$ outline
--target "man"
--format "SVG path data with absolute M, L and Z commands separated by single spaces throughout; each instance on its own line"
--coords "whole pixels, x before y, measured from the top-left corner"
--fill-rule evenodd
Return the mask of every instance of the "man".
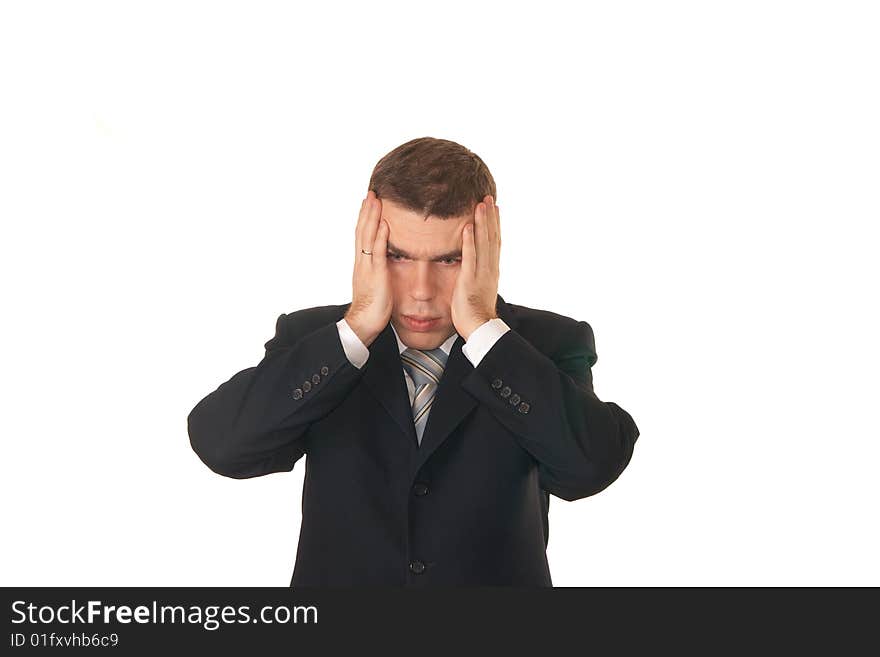
M 497 292 L 501 238 L 494 179 L 481 159 L 463 146 L 447 140 L 420 137 L 393 149 L 376 165 L 356 224 L 352 302 L 311 308 L 280 315 L 261 363 L 238 373 L 199 402 L 187 417 L 191 446 L 209 469 L 227 477 L 246 478 L 289 470 L 306 454 L 299 544 L 291 586 L 552 586 L 547 559 L 549 494 L 571 501 L 598 493 L 615 480 L 629 463 L 639 431 L 630 414 L 612 402 L 603 402 L 593 393 L 591 367 L 597 359 L 591 325 L 550 312 L 507 303 Z

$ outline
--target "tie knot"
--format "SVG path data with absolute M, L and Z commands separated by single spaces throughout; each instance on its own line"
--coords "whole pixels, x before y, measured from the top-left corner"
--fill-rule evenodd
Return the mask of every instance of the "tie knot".
M 442 375 L 448 356 L 440 347 L 429 350 L 422 350 L 407 348 L 400 354 L 403 366 L 410 375 L 417 387 L 425 383 L 431 383 L 438 384 Z

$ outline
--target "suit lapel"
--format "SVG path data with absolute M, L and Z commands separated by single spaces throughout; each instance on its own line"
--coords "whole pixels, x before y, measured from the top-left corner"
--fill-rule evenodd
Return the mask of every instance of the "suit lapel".
M 414 446 L 418 445 L 408 391 L 397 342 L 390 321 L 369 347 L 370 355 L 364 367 L 363 381 L 399 426 L 408 442 Z

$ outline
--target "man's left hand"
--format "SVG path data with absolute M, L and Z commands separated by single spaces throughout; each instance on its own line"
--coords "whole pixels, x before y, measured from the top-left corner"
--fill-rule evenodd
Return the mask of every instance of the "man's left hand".
M 487 195 L 475 208 L 474 221 L 464 224 L 462 234 L 462 264 L 456 281 L 451 304 L 452 320 L 458 333 L 466 340 L 475 329 L 487 321 L 496 317 L 496 304 L 499 275 L 501 236 L 500 235 L 500 211 L 491 195 Z

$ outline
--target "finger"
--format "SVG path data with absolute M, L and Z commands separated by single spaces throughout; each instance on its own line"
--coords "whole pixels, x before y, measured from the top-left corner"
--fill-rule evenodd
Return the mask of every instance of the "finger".
M 461 270 L 465 275 L 474 276 L 476 269 L 476 256 L 473 233 L 474 223 L 468 222 L 464 227 L 462 233 L 462 266 Z
M 494 245 L 494 243 L 497 238 L 497 208 L 491 195 L 486 195 L 487 203 L 487 231 L 489 243 Z
M 500 223 L 500 206 L 496 205 L 495 206 L 496 221 L 495 225 L 496 227 L 495 240 L 494 244 L 496 253 L 495 259 L 496 265 L 500 267 L 501 238 Z
M 373 265 L 380 270 L 385 270 L 387 263 L 387 244 L 390 228 L 385 220 L 380 220 L 375 239 L 372 247 L 373 255 L 371 258 Z
M 355 234 L 355 242 L 356 262 L 359 258 L 361 246 L 364 243 L 363 236 L 365 222 L 365 218 L 367 214 L 367 203 L 370 196 L 370 191 L 368 191 L 367 196 L 362 201 L 361 208 L 358 217 Z
M 381 210 L 381 202 L 375 196 L 367 201 L 369 206 L 365 220 L 363 236 L 364 240 L 362 249 L 376 253 L 375 249 L 372 248 L 376 238 Z M 361 254 L 360 257 L 370 260 L 372 259 L 368 256 Z
M 483 269 L 488 268 L 491 254 L 488 235 L 489 211 L 486 201 L 479 205 L 479 209 L 475 219 L 475 245 L 477 261 L 477 269 Z

